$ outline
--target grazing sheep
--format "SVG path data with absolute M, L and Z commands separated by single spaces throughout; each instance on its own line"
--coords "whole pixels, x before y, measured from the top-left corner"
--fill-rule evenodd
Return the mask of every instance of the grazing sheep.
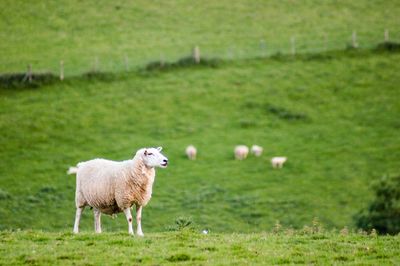
M 275 168 L 282 168 L 284 163 L 288 160 L 287 159 L 286 157 L 274 157 L 271 159 L 272 167 Z
M 129 234 L 133 235 L 132 222 L 131 207 L 136 204 L 137 235 L 143 236 L 141 225 L 141 219 L 142 207 L 148 203 L 151 197 L 153 184 L 155 177 L 155 167 L 167 168 L 168 159 L 160 153 L 163 148 L 159 147 L 157 148 L 143 148 L 137 151 L 133 159 L 118 162 L 104 159 L 95 159 L 84 162 L 78 163 L 76 167 L 71 167 L 68 172 L 70 175 L 76 173 L 76 193 L 75 197 L 76 205 L 76 215 L 73 233 L 78 233 L 80 218 L 85 206 L 93 207 L 95 219 L 95 231 L 101 234 L 101 226 L 100 219 L 101 213 L 111 215 L 124 211 L 128 224 Z
M 197 149 L 192 145 L 190 145 L 186 148 L 185 152 L 188 158 L 188 159 L 193 160 L 197 159 L 196 158 L 197 153 Z
M 251 153 L 255 155 L 257 157 L 261 156 L 262 152 L 263 152 L 263 148 L 257 145 L 253 145 L 251 148 Z
M 249 148 L 247 146 L 243 145 L 239 145 L 235 147 L 234 151 L 235 159 L 240 160 L 245 160 L 243 159 L 247 158 L 248 152 L 249 152 Z

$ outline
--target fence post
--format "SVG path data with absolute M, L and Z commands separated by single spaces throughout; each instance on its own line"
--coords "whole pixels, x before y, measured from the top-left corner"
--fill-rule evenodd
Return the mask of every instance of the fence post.
M 291 38 L 291 51 L 292 55 L 295 55 L 296 53 L 295 41 L 295 37 L 293 35 Z
M 233 48 L 231 47 L 230 46 L 227 50 L 227 56 L 229 60 L 232 60 L 233 58 Z
M 201 58 L 200 57 L 200 48 L 197 46 L 195 46 L 193 50 L 193 58 L 196 64 L 197 62 L 197 64 L 200 63 Z
M 262 39 L 261 38 L 260 43 L 261 56 L 264 57 L 266 56 L 266 50 L 265 52 L 266 48 L 266 44 L 264 40 Z
M 29 63 L 27 73 L 27 77 L 30 84 L 32 81 L 32 65 L 30 64 Z
M 389 30 L 387 29 L 385 29 L 384 36 L 384 41 L 387 42 L 389 41 Z
M 327 34 L 325 33 L 323 33 L 323 39 L 324 51 L 326 51 L 328 50 L 327 46 L 328 48 L 328 41 Z
M 165 63 L 164 55 L 161 53 L 160 54 L 160 63 L 161 67 L 164 67 Z
M 94 61 L 93 72 L 97 72 L 98 70 L 98 68 L 99 60 L 97 56 L 94 58 Z
M 352 36 L 352 47 L 354 48 L 358 48 L 357 38 L 357 34 L 356 31 L 353 31 Z
M 62 59 L 60 62 L 60 80 L 63 81 L 64 79 L 64 62 Z
M 129 72 L 129 65 L 128 58 L 125 54 L 124 59 L 125 71 L 128 72 Z

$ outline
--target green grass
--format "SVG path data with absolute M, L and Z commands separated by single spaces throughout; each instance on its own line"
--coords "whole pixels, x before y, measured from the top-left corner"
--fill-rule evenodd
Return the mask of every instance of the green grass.
M 3 0 L 0 4 L 0 73 L 23 72 L 30 63 L 35 72 L 49 70 L 57 75 L 60 59 L 65 61 L 66 80 L 62 82 L 51 76 L 41 76 L 50 82 L 44 86 L 17 88 L 0 88 L 0 230 L 30 229 L 47 231 L 1 232 L 1 262 L 52 264 L 56 259 L 86 263 L 82 251 L 84 247 L 91 250 L 93 258 L 115 241 L 118 247 L 114 254 L 126 254 L 137 248 L 156 245 L 133 258 L 150 263 L 162 263 L 181 259 L 194 264 L 208 263 L 206 253 L 212 253 L 210 263 L 223 264 L 226 257 L 232 255 L 227 265 L 252 260 L 269 264 L 290 263 L 395 263 L 391 251 L 398 246 L 398 237 L 373 238 L 360 235 L 342 236 L 326 233 L 321 240 L 295 233 L 291 236 L 261 233 L 272 229 L 277 220 L 287 228 L 301 228 L 316 217 L 328 228 L 354 227 L 353 216 L 372 199 L 370 184 L 383 175 L 398 175 L 400 166 L 400 96 L 398 87 L 400 83 L 400 53 L 376 52 L 369 48 L 383 40 L 383 31 L 389 28 L 391 40 L 399 40 L 400 6 L 395 0 L 263 1 L 152 1 L 48 1 L 32 2 Z M 132 240 L 126 236 L 126 220 L 121 216 L 115 219 L 103 217 L 104 236 L 95 236 L 88 233 L 94 231 L 91 210 L 84 211 L 80 237 L 58 232 L 72 231 L 75 210 L 74 205 L 75 177 L 64 174 L 68 167 L 82 161 L 98 157 L 119 160 L 131 158 L 136 150 L 145 146 L 162 146 L 171 163 L 167 169 L 158 171 L 152 200 L 143 213 L 143 229 L 149 238 Z M 171 63 L 188 54 L 194 45 L 200 45 L 202 55 L 212 58 L 248 58 L 244 60 L 222 60 L 211 66 L 179 67 L 173 64 L 161 71 L 144 71 L 146 64 L 162 58 Z M 266 151 L 260 159 L 252 157 L 240 162 L 233 160 L 233 147 L 238 144 L 260 144 Z M 197 231 L 207 228 L 213 233 L 209 236 L 190 234 L 181 239 L 180 233 L 164 233 L 176 227 L 176 219 L 191 221 Z M 290 159 L 282 170 L 272 170 L 269 159 L 282 154 Z M 199 150 L 198 161 L 188 161 L 184 155 L 184 148 L 193 143 Z M 353 30 L 357 31 L 361 50 L 345 50 Z M 297 51 L 313 53 L 299 56 L 281 56 L 290 52 L 289 38 L 296 37 Z M 195 248 L 167 250 L 168 245 L 184 245 L 185 238 L 199 246 L 200 251 Z M 100 73 L 82 74 L 93 69 L 93 60 L 98 57 Z M 28 253 L 26 246 L 38 246 L 37 253 Z M 124 56 L 129 58 L 130 71 L 125 72 Z M 362 248 L 374 244 L 376 254 Z M 127 263 L 129 258 L 121 255 L 115 260 Z M 95 244 L 99 241 L 105 243 L 99 250 Z M 265 40 L 265 51 L 260 46 L 260 40 Z M 314 259 L 314 249 L 321 253 Z M 329 52 L 315 53 L 326 48 Z M 260 55 L 275 55 L 268 58 Z
M 51 71 L 56 75 L 43 74 L 29 86 L 13 86 L 12 76 L 0 75 L 0 264 L 76 265 L 141 264 L 242 265 L 319 264 L 399 265 L 399 236 L 378 236 L 355 231 L 353 216 L 372 199 L 371 183 L 384 175 L 400 175 L 400 93 L 400 52 L 375 51 L 370 48 L 383 41 L 383 30 L 390 29 L 390 40 L 400 41 L 399 3 L 393 0 L 265 1 L 180 1 L 46 1 L 35 2 L 2 0 L 0 7 L 0 73 L 23 73 L 30 63 L 34 72 Z M 121 215 L 114 219 L 103 215 L 103 235 L 93 234 L 93 216 L 89 208 L 84 211 L 80 235 L 71 235 L 75 211 L 74 201 L 75 177 L 66 175 L 67 168 L 78 162 L 98 157 L 119 160 L 131 158 L 136 150 L 145 146 L 163 146 L 171 164 L 168 168 L 158 170 L 152 199 L 143 212 L 144 238 L 128 237 L 126 219 Z M 236 144 L 262 145 L 265 152 L 261 158 L 250 157 L 241 162 L 233 160 L 233 149 Z M 194 45 L 200 46 L 202 56 L 219 59 L 195 66 L 176 61 L 188 54 Z M 269 163 L 271 156 L 285 156 L 289 158 L 283 169 L 273 170 Z M 192 143 L 199 149 L 198 160 L 190 161 L 184 157 L 184 148 Z M 347 49 L 353 29 L 357 31 L 360 49 Z M 144 66 L 161 60 L 167 61 L 163 69 L 147 71 Z M 57 79 L 60 60 L 64 60 L 66 79 L 62 82 Z M 290 39 L 293 35 L 299 55 L 290 56 Z M 96 56 L 99 62 L 97 72 L 91 72 Z M 211 230 L 209 235 L 199 234 L 204 229 Z M 126 56 L 129 70 L 124 69 Z
M 31 264 L 40 265 L 161 265 L 169 264 L 196 265 L 289 265 L 296 264 L 339 265 L 346 264 L 369 265 L 395 265 L 399 264 L 398 248 L 400 244 L 399 236 L 375 236 L 358 234 L 320 233 L 306 233 L 287 230 L 280 233 L 227 234 L 212 234 L 205 235 L 188 231 L 149 234 L 143 238 L 131 237 L 124 233 L 110 233 L 99 235 L 89 233 L 74 235 L 65 232 L 53 233 L 46 233 L 39 231 L 12 232 L 4 231 L 0 233 L 0 264 L 11 265 Z
M 28 64 L 32 64 L 34 70 L 51 70 L 58 73 L 59 61 L 64 59 L 66 75 L 79 74 L 92 69 L 95 56 L 99 58 L 99 68 L 108 71 L 124 71 L 125 67 L 124 57 L 128 56 L 129 66 L 143 65 L 149 61 L 163 57 L 167 59 L 175 59 L 184 55 L 195 45 L 200 45 L 202 54 L 221 57 L 248 57 L 262 54 L 259 40 L 265 40 L 265 53 L 290 51 L 290 38 L 295 35 L 298 50 L 332 49 L 342 49 L 350 41 L 353 30 L 357 31 L 360 46 L 370 46 L 382 41 L 384 30 L 389 28 L 391 39 L 400 39 L 398 15 L 400 11 L 400 6 L 396 0 L 360 0 L 356 1 L 334 0 L 325 1 L 309 0 L 300 2 L 287 0 L 282 1 L 208 0 L 199 2 L 175 0 L 166 2 L 141 0 L 137 1 L 107 1 L 85 2 L 77 0 L 67 1 L 43 1 L 33 4 L 25 1 L 3 0 L 0 5 L 0 73 L 20 71 L 25 71 Z
M 135 72 L 111 75 L 110 79 L 103 80 L 76 78 L 35 89 L 0 90 L 0 162 L 0 229 L 27 228 L 46 230 L 68 230 L 73 224 L 75 177 L 65 175 L 66 168 L 78 162 L 98 157 L 120 160 L 131 158 L 137 149 L 144 146 L 162 146 L 170 161 L 170 168 L 158 170 L 152 199 L 143 214 L 144 232 L 160 232 L 173 225 L 176 218 L 182 216 L 192 220 L 197 226 L 219 232 L 256 232 L 270 229 L 278 219 L 285 226 L 300 228 L 317 216 L 328 228 L 353 225 L 353 216 L 371 200 L 370 183 L 385 174 L 399 174 L 400 142 L 398 137 L 400 104 L 398 89 L 400 66 L 398 53 L 378 53 L 365 51 L 331 53 L 318 58 L 310 57 L 245 60 L 220 64 L 217 68 L 198 67 L 162 72 Z M 266 149 L 261 159 L 252 157 L 240 162 L 233 160 L 233 146 L 241 144 L 259 144 Z M 126 229 L 126 220 L 121 216 L 114 220 L 103 216 L 104 228 L 106 232 Z M 282 170 L 273 170 L 269 164 L 270 157 L 280 155 L 288 156 L 289 160 Z M 188 161 L 184 156 L 184 149 L 190 143 L 199 148 L 198 161 Z M 92 231 L 92 213 L 86 209 L 82 226 L 83 231 Z

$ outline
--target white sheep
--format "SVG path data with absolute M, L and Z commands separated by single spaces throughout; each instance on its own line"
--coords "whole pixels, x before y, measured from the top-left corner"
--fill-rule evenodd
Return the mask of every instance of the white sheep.
M 251 153 L 255 155 L 257 157 L 261 156 L 262 152 L 263 152 L 263 148 L 262 147 L 257 145 L 253 145 L 251 148 Z
M 185 152 L 187 156 L 190 160 L 195 160 L 195 158 L 196 160 L 197 150 L 193 145 L 189 145 L 186 149 Z
M 287 159 L 286 157 L 273 157 L 271 160 L 272 167 L 275 168 L 282 168 L 284 163 L 288 160 Z
M 247 156 L 249 152 L 249 148 L 247 146 L 243 145 L 239 145 L 235 147 L 234 151 L 235 159 L 239 160 L 243 160 L 248 157 Z
M 93 207 L 95 219 L 95 231 L 101 234 L 101 226 L 100 219 L 101 213 L 112 215 L 124 211 L 128 224 L 129 234 L 133 235 L 132 222 L 131 207 L 136 204 L 137 235 L 143 236 L 141 225 L 141 219 L 142 207 L 148 203 L 151 197 L 153 184 L 155 177 L 155 167 L 167 168 L 168 159 L 160 153 L 163 148 L 160 147 L 156 148 L 143 148 L 137 151 L 133 159 L 118 162 L 104 159 L 95 159 L 78 163 L 76 167 L 71 167 L 68 172 L 70 174 L 76 174 L 76 193 L 75 197 L 76 207 L 76 215 L 73 233 L 78 233 L 80 218 L 85 206 Z

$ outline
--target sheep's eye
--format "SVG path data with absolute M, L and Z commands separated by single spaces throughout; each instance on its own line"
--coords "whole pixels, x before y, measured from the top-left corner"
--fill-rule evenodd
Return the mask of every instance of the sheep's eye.
M 148 155 L 153 155 L 153 153 L 148 153 Z

